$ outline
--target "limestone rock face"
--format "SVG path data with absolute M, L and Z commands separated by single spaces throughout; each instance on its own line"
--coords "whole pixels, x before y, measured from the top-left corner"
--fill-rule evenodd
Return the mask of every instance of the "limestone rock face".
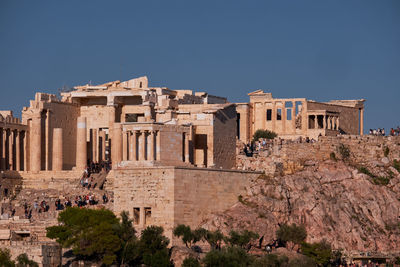
M 279 224 L 288 223 L 304 224 L 308 233 L 307 242 L 316 242 L 325 239 L 332 244 L 333 248 L 347 250 L 393 252 L 400 251 L 400 177 L 397 171 L 388 185 L 377 185 L 373 183 L 368 175 L 360 173 L 356 169 L 341 162 L 325 161 L 310 164 L 300 171 L 293 174 L 271 177 L 263 175 L 253 181 L 247 192 L 247 196 L 242 196 L 239 202 L 223 213 L 217 214 L 202 226 L 211 229 L 219 228 L 226 233 L 233 229 L 247 229 L 260 233 L 262 245 L 272 244 L 275 238 L 275 232 L 279 228 Z

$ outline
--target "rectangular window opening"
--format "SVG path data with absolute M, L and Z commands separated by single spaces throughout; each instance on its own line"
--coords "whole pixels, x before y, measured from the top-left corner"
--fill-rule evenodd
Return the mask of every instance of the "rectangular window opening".
M 278 108 L 277 111 L 277 120 L 282 120 L 282 109 Z
M 152 223 L 151 218 L 152 212 L 150 207 L 143 208 L 145 209 L 145 223 L 146 225 L 150 225 Z
M 135 225 L 138 225 L 140 221 L 140 208 L 136 207 L 138 208 L 134 208 L 133 211 L 133 221 Z
M 266 115 L 266 119 L 267 121 L 271 121 L 272 119 L 272 109 L 267 109 Z

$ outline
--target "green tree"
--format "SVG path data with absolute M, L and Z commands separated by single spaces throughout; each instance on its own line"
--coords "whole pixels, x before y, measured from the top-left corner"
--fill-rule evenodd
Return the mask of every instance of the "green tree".
M 205 230 L 207 231 L 203 231 L 203 237 L 210 246 L 212 250 L 221 249 L 222 245 L 222 243 L 225 237 L 224 236 L 220 231 L 220 230 L 211 231 Z
M 295 224 L 290 225 L 284 224 L 280 226 L 281 227 L 277 230 L 276 234 L 278 241 L 285 246 L 286 246 L 288 242 L 292 242 L 294 244 L 293 246 L 297 244 L 298 245 L 302 243 L 306 239 L 307 235 L 306 228 L 302 225 L 298 226 Z
M 34 261 L 29 259 L 27 255 L 28 254 L 22 253 L 24 254 L 21 254 L 16 258 L 17 262 L 16 266 L 19 267 L 36 267 L 40 266 Z
M 226 238 L 227 243 L 228 243 L 232 246 L 238 246 L 244 249 L 249 249 L 249 245 L 250 241 L 251 241 L 258 238 L 259 236 L 258 234 L 251 231 L 245 230 L 240 233 L 232 230 L 233 231 L 230 231 L 229 237 Z
M 257 267 L 261 266 L 266 267 L 285 267 L 287 266 L 289 261 L 288 257 L 284 256 L 279 256 L 275 254 L 268 254 L 256 260 L 255 261 L 252 266 L 253 267 Z
M 203 260 L 205 267 L 225 266 L 232 267 L 241 267 L 250 266 L 254 263 L 254 258 L 246 252 L 246 251 L 239 247 L 227 247 L 220 250 L 212 250 L 206 254 Z
M 169 239 L 163 235 L 163 228 L 156 226 L 150 226 L 141 232 L 141 237 L 138 243 L 138 253 L 142 258 L 142 263 L 148 266 L 157 267 L 163 267 L 174 266 L 170 260 L 169 249 L 167 248 L 169 243 Z
M 180 224 L 175 228 L 173 232 L 174 236 L 181 237 L 183 242 L 184 242 L 186 247 L 191 248 L 193 244 L 194 244 L 199 241 L 203 236 L 202 232 L 199 231 L 201 230 L 193 231 L 191 230 L 190 226 L 185 226 L 187 225 Z
M 5 267 L 14 267 L 15 265 L 14 261 L 11 260 L 11 256 L 10 251 L 9 249 L 0 249 L 0 266 Z
M 257 141 L 261 138 L 269 139 L 273 139 L 278 136 L 277 135 L 275 132 L 267 130 L 258 129 L 253 135 L 253 141 Z
M 329 265 L 333 255 L 330 244 L 323 240 L 323 241 L 316 243 L 308 244 L 310 243 L 303 242 L 301 246 L 301 253 L 309 257 L 315 261 L 318 265 L 319 266 L 327 266 Z
M 47 237 L 55 240 L 65 248 L 72 248 L 73 253 L 79 258 L 92 261 L 100 262 L 108 266 L 117 260 L 117 253 L 121 247 L 121 240 L 114 230 L 115 226 L 119 223 L 118 219 L 111 211 L 103 209 L 99 210 L 72 208 L 68 208 L 59 214 L 58 219 L 60 225 L 47 228 Z
M 183 262 L 182 267 L 201 267 L 201 266 L 198 260 L 197 259 L 190 256 L 186 258 L 185 258 Z
M 126 264 L 131 265 L 137 262 L 138 255 L 137 250 L 137 246 L 138 240 L 136 236 L 136 231 L 133 226 L 132 221 L 129 217 L 129 213 L 124 210 L 121 214 L 121 222 L 114 225 L 114 230 L 120 239 L 121 241 L 121 249 L 118 256 L 120 265 L 124 266 L 125 262 Z

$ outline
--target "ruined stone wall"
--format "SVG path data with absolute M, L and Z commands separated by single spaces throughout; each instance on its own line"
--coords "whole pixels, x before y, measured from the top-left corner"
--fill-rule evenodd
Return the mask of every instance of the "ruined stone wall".
M 307 107 L 309 111 L 316 110 L 326 110 L 331 111 L 340 112 L 339 118 L 340 126 L 339 128 L 347 134 L 359 134 L 360 132 L 359 125 L 360 127 L 359 110 L 356 108 L 322 103 L 307 101 Z
M 236 124 L 236 109 L 233 105 L 226 108 L 217 112 L 214 120 L 213 139 L 213 160 L 215 167 L 220 168 L 226 169 L 230 169 L 235 167 L 236 152 L 235 150 L 237 125 Z

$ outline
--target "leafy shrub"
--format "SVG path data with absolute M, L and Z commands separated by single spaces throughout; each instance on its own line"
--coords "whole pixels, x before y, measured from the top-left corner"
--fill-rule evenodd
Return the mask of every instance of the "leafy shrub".
M 343 144 L 340 144 L 337 149 L 339 154 L 340 154 L 342 159 L 344 160 L 348 160 L 350 157 L 350 148 L 347 146 Z
M 253 141 L 257 141 L 261 138 L 269 139 L 273 139 L 278 136 L 277 135 L 275 132 L 267 130 L 258 129 L 253 135 Z
M 203 261 L 205 267 L 226 266 L 238 267 L 243 266 L 250 266 L 254 263 L 254 258 L 247 253 L 242 248 L 236 247 L 227 247 L 229 248 L 224 248 L 220 250 L 213 250 L 206 254 Z
M 11 260 L 11 256 L 10 251 L 9 249 L 0 249 L 0 266 L 9 267 L 14 267 L 15 265 L 14 261 Z
M 190 257 L 184 259 L 182 266 L 183 267 L 201 267 L 201 266 L 198 260 L 197 259 L 190 256 Z
M 359 172 L 360 172 L 367 175 L 371 178 L 373 183 L 376 185 L 388 185 L 390 181 L 390 178 L 381 176 L 377 176 L 371 173 L 366 167 L 362 166 L 358 168 Z
M 286 267 L 289 261 L 288 257 L 284 256 L 280 256 L 275 254 L 267 254 L 260 258 L 255 260 L 252 266 L 256 267 L 260 266 L 267 267 L 281 267 L 285 266 Z
M 333 152 L 331 152 L 330 155 L 330 159 L 334 161 L 337 161 L 336 154 Z
M 314 243 L 310 244 L 305 242 L 302 243 L 301 250 L 302 254 L 303 254 L 309 257 L 315 261 L 319 266 L 327 266 L 330 262 L 333 256 L 330 244 L 323 240 L 322 242 Z
M 302 225 L 298 226 L 295 224 L 290 225 L 284 224 L 280 226 L 281 227 L 277 230 L 276 234 L 278 241 L 285 246 L 286 246 L 287 242 L 292 242 L 295 244 L 301 244 L 306 239 L 307 235 L 306 228 Z
M 240 233 L 232 230 L 229 235 L 231 235 L 225 240 L 232 246 L 238 246 L 244 249 L 246 249 L 251 241 L 258 238 L 259 236 L 258 234 L 251 231 L 245 230 L 244 231 Z
M 180 224 L 174 229 L 173 234 L 178 237 L 182 237 L 182 241 L 185 243 L 186 247 L 190 248 L 193 246 L 192 245 L 201 240 L 202 236 L 200 231 L 192 231 L 190 227 L 182 224 Z
M 389 147 L 385 146 L 383 150 L 384 152 L 384 156 L 387 157 L 388 157 L 388 156 L 390 152 L 390 151 Z
M 29 259 L 27 255 L 28 254 L 22 253 L 24 254 L 21 254 L 16 258 L 17 262 L 16 266 L 19 267 L 36 267 L 40 266 L 34 261 Z

